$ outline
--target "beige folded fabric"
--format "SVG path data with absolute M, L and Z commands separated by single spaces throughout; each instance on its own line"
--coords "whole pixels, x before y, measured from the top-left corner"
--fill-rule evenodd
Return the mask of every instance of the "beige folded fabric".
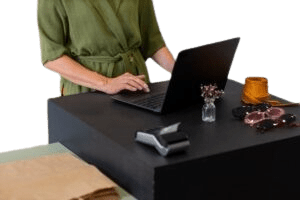
M 95 167 L 84 162 L 70 154 L 66 153 L 64 154 L 60 154 L 40 157 L 35 159 L 18 161 L 0 164 L 0 200 L 76 200 L 118 200 L 119 196 L 114 188 L 118 187 Z

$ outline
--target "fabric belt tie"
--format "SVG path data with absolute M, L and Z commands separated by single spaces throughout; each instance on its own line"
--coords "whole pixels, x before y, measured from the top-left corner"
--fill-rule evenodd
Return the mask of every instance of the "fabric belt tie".
M 260 77 L 248 77 L 246 79 L 244 87 L 243 86 L 242 99 L 240 100 L 246 104 L 254 104 L 254 105 L 262 103 L 268 103 L 272 105 L 273 106 L 299 106 L 300 104 L 298 103 L 283 103 L 279 101 L 271 99 L 270 95 L 268 92 L 268 81 L 266 78 Z
M 80 61 L 80 60 L 96 62 L 103 63 L 109 63 L 106 76 L 110 78 L 112 77 L 114 71 L 115 65 L 115 63 L 123 60 L 123 66 L 124 72 L 131 72 L 130 67 L 128 70 L 128 67 L 132 65 L 134 61 L 135 54 L 136 54 L 138 50 L 137 49 L 133 49 L 122 53 L 117 54 L 117 55 L 112 57 L 110 56 L 77 56 L 76 59 Z

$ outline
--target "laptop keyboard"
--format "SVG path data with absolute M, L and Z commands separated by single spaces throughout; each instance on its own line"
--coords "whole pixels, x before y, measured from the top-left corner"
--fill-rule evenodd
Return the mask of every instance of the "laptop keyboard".
M 165 93 L 161 93 L 161 94 L 154 95 L 150 97 L 149 97 L 146 99 L 141 99 L 131 102 L 137 105 L 139 105 L 143 107 L 147 107 L 152 109 L 156 109 L 162 106 L 163 101 L 164 99 Z
M 133 105 L 151 110 L 155 111 L 162 108 L 164 101 L 165 93 L 166 93 L 169 81 L 166 81 L 162 82 L 149 84 L 150 89 L 150 93 L 145 93 L 144 91 L 140 91 L 132 92 L 125 90 L 116 95 L 115 94 L 112 98 L 119 101 Z

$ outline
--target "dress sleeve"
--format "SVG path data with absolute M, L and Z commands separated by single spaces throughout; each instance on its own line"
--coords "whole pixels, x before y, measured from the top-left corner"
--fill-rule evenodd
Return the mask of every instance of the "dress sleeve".
M 44 64 L 48 61 L 54 60 L 58 58 L 64 54 L 70 54 L 66 46 L 68 39 L 68 22 L 65 10 L 60 0 L 38 0 L 38 26 L 40 38 L 41 55 L 42 63 Z
M 139 5 L 139 22 L 142 41 L 141 45 L 140 50 L 145 60 L 149 59 L 148 58 L 153 56 L 156 52 L 157 51 L 164 46 L 165 46 L 165 43 L 161 34 L 156 18 L 152 0 L 140 0 Z

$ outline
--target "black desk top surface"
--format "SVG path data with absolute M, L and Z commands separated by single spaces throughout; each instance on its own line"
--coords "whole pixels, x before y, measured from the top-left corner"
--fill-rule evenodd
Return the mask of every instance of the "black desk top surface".
M 212 123 L 202 122 L 202 105 L 195 105 L 179 111 L 164 115 L 160 115 L 141 109 L 132 106 L 117 102 L 108 95 L 100 93 L 88 93 L 51 99 L 48 101 L 54 103 L 68 113 L 94 128 L 99 134 L 103 134 L 108 138 L 115 142 L 136 159 L 140 159 L 148 165 L 156 167 L 181 163 L 191 160 L 205 158 L 211 156 L 233 151 L 283 140 L 300 135 L 300 128 L 282 128 L 274 129 L 263 134 L 258 134 L 255 129 L 249 127 L 239 120 L 232 117 L 232 109 L 241 105 L 240 98 L 242 89 L 242 85 L 229 79 L 226 86 L 224 95 L 222 99 L 216 103 L 217 112 L 216 115 L 216 121 Z M 134 135 L 137 130 L 143 130 L 172 124 L 177 122 L 181 122 L 181 130 L 187 133 L 190 138 L 191 146 L 186 152 L 172 155 L 168 157 L 163 157 L 158 154 L 155 149 L 135 142 Z M 297 121 L 300 122 L 300 107 L 285 108 L 286 112 L 296 114 L 298 117 Z

